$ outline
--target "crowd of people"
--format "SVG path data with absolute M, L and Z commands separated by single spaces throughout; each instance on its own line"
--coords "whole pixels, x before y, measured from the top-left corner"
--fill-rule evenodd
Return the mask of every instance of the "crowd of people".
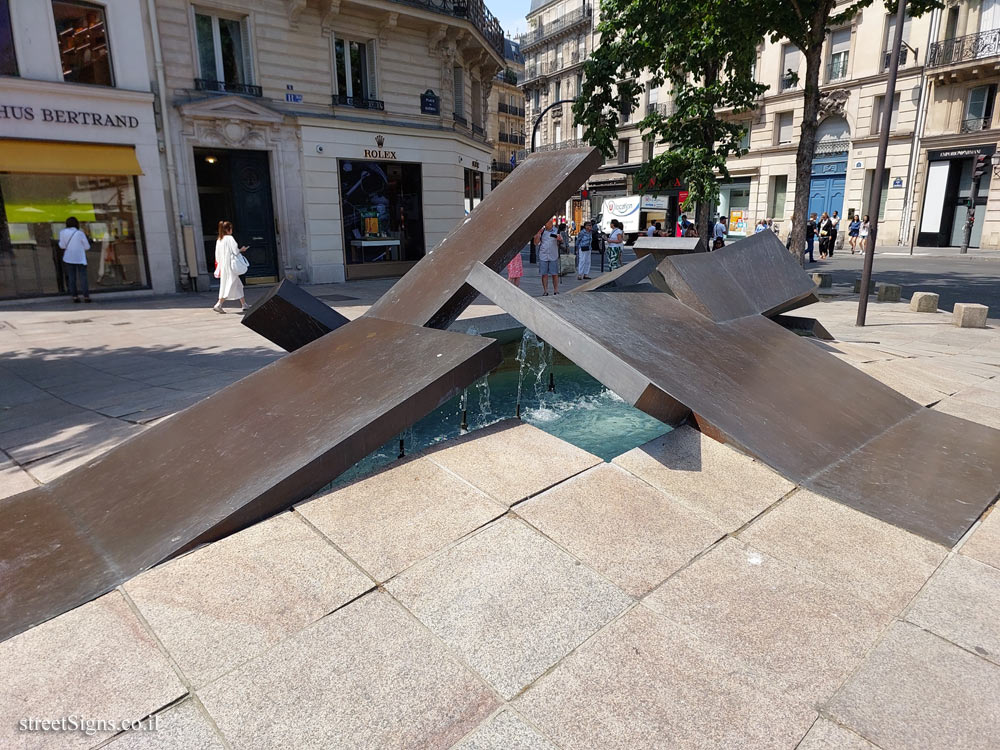
M 831 215 L 824 211 L 818 218 L 815 212 L 810 214 L 806 227 L 806 245 L 805 250 L 809 262 L 817 262 L 814 256 L 818 239 L 819 259 L 828 259 L 833 257 L 841 222 L 839 212 L 835 210 Z M 868 239 L 870 231 L 870 220 L 868 215 L 862 216 L 856 213 L 849 217 L 848 228 L 848 243 L 852 255 L 857 253 L 864 254 L 873 248 L 868 248 Z M 789 237 L 794 218 L 789 218 Z M 790 247 L 790 238 L 786 245 Z

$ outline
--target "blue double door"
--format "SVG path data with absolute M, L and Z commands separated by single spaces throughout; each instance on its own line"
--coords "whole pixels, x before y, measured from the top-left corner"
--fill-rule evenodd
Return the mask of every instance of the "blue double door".
M 846 154 L 840 154 L 833 156 L 815 157 L 810 185 L 809 214 L 815 213 L 819 217 L 825 212 L 831 215 L 836 211 L 843 216 L 844 208 L 844 198 L 846 183 L 846 169 L 847 165 Z

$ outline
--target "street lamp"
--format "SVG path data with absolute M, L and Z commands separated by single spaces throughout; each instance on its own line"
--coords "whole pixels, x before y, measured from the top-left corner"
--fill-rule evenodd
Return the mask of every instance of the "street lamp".
M 562 99 L 551 104 L 541 111 L 536 118 L 532 130 L 530 146 L 530 152 L 534 153 L 536 149 L 535 143 L 537 131 L 545 114 L 556 107 L 568 103 L 572 103 L 576 101 L 573 99 Z

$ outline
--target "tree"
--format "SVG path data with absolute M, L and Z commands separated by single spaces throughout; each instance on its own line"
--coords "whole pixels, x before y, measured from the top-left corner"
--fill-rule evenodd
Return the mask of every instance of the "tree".
M 654 88 L 669 82 L 673 104 L 671 112 L 649 111 L 639 124 L 644 139 L 669 144 L 671 148 L 644 164 L 635 177 L 637 191 L 655 194 L 678 179 L 685 184 L 689 194 L 685 207 L 699 205 L 697 220 L 699 235 L 709 240 L 709 207 L 719 199 L 719 175 L 728 180 L 727 158 L 746 153 L 740 144 L 745 129 L 740 124 L 719 114 L 725 109 L 734 114 L 751 109 L 766 87 L 754 82 L 752 74 L 757 42 L 764 30 L 759 24 L 758 4 L 749 0 L 676 0 L 666 3 L 655 0 L 603 0 L 601 7 L 600 42 L 584 67 L 584 85 L 573 107 L 575 119 L 584 126 L 584 137 L 607 156 L 616 154 L 619 113 L 625 107 L 634 110 L 645 87 Z M 638 79 L 649 76 L 644 84 Z

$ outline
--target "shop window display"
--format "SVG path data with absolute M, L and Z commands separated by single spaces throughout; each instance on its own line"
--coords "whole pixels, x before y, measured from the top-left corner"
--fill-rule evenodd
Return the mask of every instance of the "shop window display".
M 64 81 L 109 86 L 114 86 L 108 43 L 104 9 L 100 6 L 89 3 L 54 0 L 53 11 Z
M 421 198 L 421 168 L 419 164 L 342 160 L 339 164 L 345 239 L 345 255 L 349 265 L 397 262 L 415 262 L 423 256 L 425 251 Z
M 91 245 L 87 258 L 88 283 L 92 291 L 133 289 L 148 287 L 148 274 L 139 221 L 140 212 L 133 178 L 125 176 L 96 176 L 0 174 L 0 298 L 10 298 L 65 293 L 66 281 L 61 261 L 62 253 L 58 246 L 58 235 L 69 216 L 76 216 Z

